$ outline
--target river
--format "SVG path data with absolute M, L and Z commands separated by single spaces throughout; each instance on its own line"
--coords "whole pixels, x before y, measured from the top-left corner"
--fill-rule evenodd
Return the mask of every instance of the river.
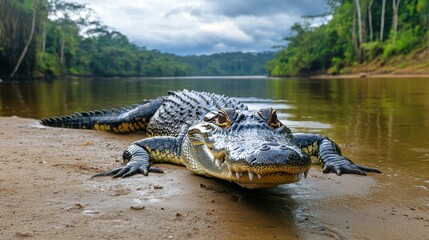
M 272 107 L 278 110 L 280 120 L 295 132 L 307 132 L 324 134 L 339 144 L 344 154 L 360 164 L 377 168 L 382 171 L 383 175 L 373 174 L 366 178 L 351 178 L 355 181 L 364 181 L 357 188 L 345 189 L 333 184 L 332 190 L 322 193 L 317 190 L 317 179 L 309 180 L 301 185 L 291 184 L 275 189 L 269 201 L 274 201 L 275 211 L 262 207 L 256 211 L 276 212 L 274 218 L 293 218 L 297 228 L 318 227 L 322 226 L 331 231 L 326 236 L 334 235 L 340 238 L 354 237 L 353 230 L 338 230 L 337 226 L 345 219 L 336 219 L 334 214 L 329 214 L 331 210 L 347 211 L 351 218 L 362 217 L 361 228 L 356 226 L 354 231 L 376 227 L 366 221 L 365 216 L 377 218 L 374 223 L 378 224 L 383 218 L 383 213 L 377 214 L 376 206 L 388 205 L 392 207 L 390 215 L 395 214 L 395 207 L 410 210 L 402 214 L 407 216 L 419 210 L 423 224 L 429 225 L 429 79 L 369 79 L 365 78 L 353 79 L 316 79 L 245 77 L 191 77 L 189 78 L 149 78 L 79 79 L 43 81 L 0 82 L 0 116 L 15 116 L 40 119 L 44 117 L 67 114 L 75 112 L 123 106 L 164 95 L 170 90 L 188 89 L 213 92 L 238 98 L 254 109 L 265 107 Z M 357 202 L 370 202 L 374 207 L 372 213 L 362 212 L 347 205 L 346 201 Z M 259 205 L 268 199 L 264 197 L 256 197 L 249 205 Z M 308 224 L 308 216 L 314 216 L 319 223 Z M 398 215 L 398 220 L 392 220 L 392 226 L 402 221 Z M 373 236 L 379 237 L 388 236 L 381 232 Z M 304 216 L 303 211 L 311 211 Z M 343 176 L 345 182 L 347 177 Z

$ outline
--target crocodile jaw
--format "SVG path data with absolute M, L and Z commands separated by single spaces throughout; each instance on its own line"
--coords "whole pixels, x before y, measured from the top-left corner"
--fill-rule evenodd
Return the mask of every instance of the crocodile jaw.
M 186 161 L 191 164 L 184 164 L 190 169 L 199 174 L 234 182 L 246 188 L 266 188 L 275 186 L 281 184 L 296 182 L 306 177 L 311 166 L 309 157 L 296 148 L 292 150 L 288 149 L 284 151 L 300 152 L 292 155 L 305 163 L 297 164 L 287 159 L 291 154 L 286 154 L 284 159 L 280 159 L 276 155 L 276 161 L 272 161 L 268 158 L 260 162 L 254 161 L 252 155 L 256 152 L 260 152 L 259 149 L 255 150 L 247 149 L 247 152 L 242 153 L 239 158 L 232 158 L 230 154 L 239 155 L 232 151 L 225 148 L 219 148 L 215 147 L 216 143 L 208 139 L 208 132 L 212 132 L 213 128 L 208 124 L 201 124 L 190 129 L 185 140 L 189 146 L 188 152 Z

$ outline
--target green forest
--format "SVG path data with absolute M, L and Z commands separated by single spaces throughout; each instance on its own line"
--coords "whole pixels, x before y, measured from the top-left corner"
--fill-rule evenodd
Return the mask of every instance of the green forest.
M 255 75 L 267 75 L 265 64 L 270 60 L 274 58 L 275 52 L 248 53 L 236 52 L 232 52 L 230 53 L 219 53 L 210 55 L 188 56 L 176 56 L 175 59 L 179 62 L 191 66 L 191 74 L 197 76 L 212 76 Z
M 305 17 L 302 22 L 294 24 L 286 38 L 287 46 L 281 47 L 273 60 L 267 64 L 269 74 L 275 76 L 290 76 L 310 74 L 340 74 L 361 72 L 398 73 L 404 72 L 409 73 L 429 73 L 429 0 L 328 0 L 329 10 L 324 16 Z M 315 18 L 332 17 L 327 23 L 314 27 Z
M 0 79 L 27 78 L 54 78 L 64 76 L 98 76 L 102 77 L 125 76 L 179 76 L 202 75 L 266 75 L 265 63 L 274 57 L 274 52 L 256 53 L 231 53 L 196 56 L 178 56 L 161 52 L 157 50 L 149 50 L 131 43 L 128 38 L 121 33 L 105 25 L 95 17 L 93 11 L 82 4 L 57 0 L 1 0 L 0 7 Z
M 284 46 L 276 46 L 276 52 L 246 53 L 238 52 L 196 56 L 179 56 L 145 48 L 132 43 L 125 35 L 103 24 L 86 5 L 60 0 L 1 0 L 0 7 L 0 79 L 55 78 L 65 76 L 98 76 L 103 77 L 227 75 L 254 75 L 293 76 L 315 74 L 342 74 L 362 72 L 395 73 L 429 73 L 429 0 L 326 0 L 328 8 L 325 14 L 318 16 L 304 16 L 301 22 L 294 23 L 289 32 L 285 33 Z
M 189 66 L 173 62 L 171 56 L 162 54 L 158 51 L 150 51 L 130 43 L 126 36 L 104 25 L 99 21 L 90 20 L 92 12 L 84 5 L 54 0 L 1 0 L 0 5 L 0 63 L 1 68 L 0 73 L 3 78 L 24 77 L 41 77 L 52 78 L 65 75 L 123 76 L 162 76 L 185 75 L 189 73 Z

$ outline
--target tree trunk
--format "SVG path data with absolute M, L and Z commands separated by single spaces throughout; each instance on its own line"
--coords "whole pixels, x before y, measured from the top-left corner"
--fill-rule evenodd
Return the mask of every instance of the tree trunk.
M 355 49 L 356 54 L 357 53 L 359 49 L 358 46 L 358 42 L 356 35 L 356 14 L 354 11 L 353 15 L 352 26 L 352 43 Z
M 370 40 L 372 43 L 373 39 L 373 32 L 372 15 L 372 10 L 373 0 L 371 0 L 368 7 L 368 18 L 369 24 L 370 36 Z
M 360 0 L 355 0 L 356 6 L 357 15 L 358 25 L 358 34 L 359 42 L 359 46 L 361 45 L 363 41 L 362 30 L 362 20 L 361 15 Z
M 383 37 L 384 33 L 384 29 L 385 13 L 385 6 L 386 0 L 383 0 L 382 3 L 381 21 L 380 28 L 380 42 L 383 42 L 384 38 Z
M 44 21 L 42 24 L 42 40 L 40 54 L 40 58 L 39 60 L 41 65 L 43 65 L 44 58 L 43 57 L 44 53 L 46 49 L 46 24 Z
M 29 38 L 23 50 L 13 71 L 10 76 L 11 80 L 14 77 L 20 66 L 27 52 L 28 48 L 31 43 L 32 42 L 35 30 L 36 17 L 37 9 L 37 0 L 33 0 L 33 15 L 31 29 Z
M 64 26 L 63 26 L 61 31 L 60 40 L 60 63 L 63 67 L 65 63 L 64 55 L 65 41 L 65 39 Z
M 363 61 L 362 60 L 362 47 L 361 47 L 364 40 L 363 39 L 364 36 L 362 35 L 364 34 L 362 24 L 362 17 L 360 5 L 360 1 L 359 0 L 355 0 L 356 6 L 357 15 L 358 25 L 358 40 L 359 38 L 358 47 L 358 52 L 359 62 Z
M 401 0 L 394 0 L 392 1 L 393 5 L 393 37 L 393 44 L 397 43 L 396 42 L 397 33 L 398 27 L 398 9 L 400 1 Z

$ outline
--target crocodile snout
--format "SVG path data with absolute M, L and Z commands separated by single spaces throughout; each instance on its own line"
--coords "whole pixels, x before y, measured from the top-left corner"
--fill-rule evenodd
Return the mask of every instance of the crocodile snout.
M 262 145 L 260 147 L 247 157 L 247 161 L 252 167 L 265 166 L 274 166 L 290 168 L 296 168 L 298 169 L 302 167 L 307 168 L 311 163 L 310 156 L 303 154 L 300 150 L 293 147 L 276 143 L 267 143 Z

